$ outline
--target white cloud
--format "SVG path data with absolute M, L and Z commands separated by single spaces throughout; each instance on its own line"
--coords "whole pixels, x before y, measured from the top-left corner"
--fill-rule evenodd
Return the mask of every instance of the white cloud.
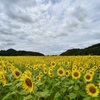
M 9 0 L 1 0 L 0 3 L 0 49 L 4 49 L 13 48 L 19 50 L 23 49 L 28 50 L 40 52 L 46 54 L 59 54 L 63 51 L 74 47 L 83 48 L 96 43 L 100 42 L 100 0 L 91 0 L 91 2 L 88 0 L 60 0 Z

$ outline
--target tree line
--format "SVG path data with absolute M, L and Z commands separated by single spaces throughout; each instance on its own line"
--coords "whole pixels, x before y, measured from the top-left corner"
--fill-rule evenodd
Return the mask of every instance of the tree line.
M 64 56 L 69 55 L 67 56 L 74 55 L 100 55 L 100 43 L 93 45 L 83 49 L 75 48 L 77 49 L 71 49 L 64 52 L 59 55 Z
M 1 50 L 0 52 L 0 56 L 44 56 L 44 54 L 38 52 L 26 51 L 17 51 L 13 49 L 10 49 L 6 50 Z

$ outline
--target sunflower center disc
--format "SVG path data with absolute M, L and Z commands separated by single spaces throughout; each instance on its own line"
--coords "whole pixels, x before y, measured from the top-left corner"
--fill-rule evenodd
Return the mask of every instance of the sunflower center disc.
M 90 76 L 88 75 L 87 74 L 86 79 L 90 79 Z
M 32 83 L 31 80 L 27 78 L 26 81 L 27 86 L 32 87 Z
M 96 90 L 92 85 L 89 89 L 91 93 L 95 93 L 96 91 Z
M 20 75 L 18 71 L 15 72 L 18 77 Z
M 68 72 L 66 72 L 66 75 L 68 75 Z
M 58 72 L 61 74 L 63 74 L 63 71 L 61 70 Z
M 75 78 L 76 77 L 79 75 L 76 71 L 74 74 Z

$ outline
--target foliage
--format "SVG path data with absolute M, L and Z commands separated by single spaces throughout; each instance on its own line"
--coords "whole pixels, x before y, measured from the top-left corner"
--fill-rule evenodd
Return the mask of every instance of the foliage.
M 67 50 L 67 51 L 60 54 L 61 56 L 70 55 L 100 55 L 100 43 L 98 44 L 96 44 L 92 46 L 88 47 L 84 49 L 73 49 Z
M 13 49 L 8 49 L 7 51 L 3 50 L 0 51 L 0 56 L 30 56 L 28 55 L 33 56 L 44 56 L 44 54 L 36 52 L 26 51 L 17 51 Z

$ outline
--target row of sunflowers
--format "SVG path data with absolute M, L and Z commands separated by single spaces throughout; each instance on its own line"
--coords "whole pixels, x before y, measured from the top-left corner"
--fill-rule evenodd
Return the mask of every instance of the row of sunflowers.
M 87 56 L 41 56 L 42 57 L 36 56 L 14 56 L 10 57 L 6 56 L 4 57 L 0 57 L 0 99 L 3 100 L 100 100 L 100 56 L 89 56 L 91 55 Z

